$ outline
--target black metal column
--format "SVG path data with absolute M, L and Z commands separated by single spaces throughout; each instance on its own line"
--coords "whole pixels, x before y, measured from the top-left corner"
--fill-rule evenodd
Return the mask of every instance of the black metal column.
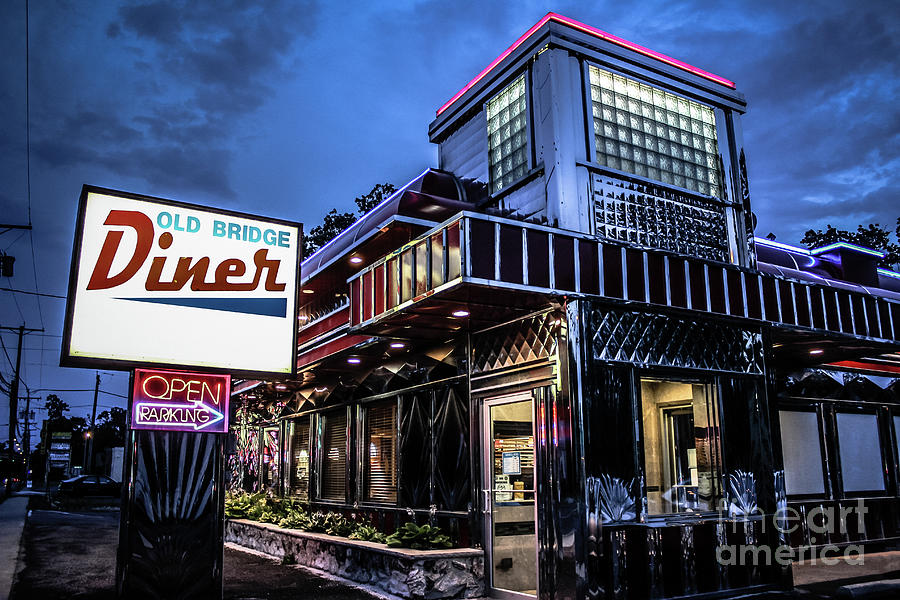
M 206 599 L 221 599 L 223 591 L 224 505 L 224 434 L 130 430 L 128 435 L 117 567 L 117 593 L 120 598 L 181 600 Z

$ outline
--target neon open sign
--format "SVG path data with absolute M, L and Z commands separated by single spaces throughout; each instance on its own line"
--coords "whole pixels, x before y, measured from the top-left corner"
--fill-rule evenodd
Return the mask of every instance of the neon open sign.
M 218 433 L 228 432 L 228 403 L 230 395 L 230 375 L 205 374 L 137 369 L 135 371 L 131 413 L 132 429 L 140 429 Z

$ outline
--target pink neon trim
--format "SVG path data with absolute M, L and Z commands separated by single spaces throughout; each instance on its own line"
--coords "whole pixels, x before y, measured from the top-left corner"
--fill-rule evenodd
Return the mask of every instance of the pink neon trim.
M 737 86 L 731 81 L 668 56 L 623 39 L 565 16 L 550 12 L 518 39 L 448 101 L 436 111 L 437 117 L 448 108 L 470 89 L 475 85 L 538 30 L 551 20 L 564 24 L 599 38 L 655 59 L 733 89 Z

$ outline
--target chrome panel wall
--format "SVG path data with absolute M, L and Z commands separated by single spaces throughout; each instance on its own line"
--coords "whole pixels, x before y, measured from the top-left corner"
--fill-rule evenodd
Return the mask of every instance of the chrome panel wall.
M 576 545 L 576 579 L 579 598 L 665 598 L 753 587 L 780 585 L 785 574 L 780 568 L 767 566 L 722 565 L 715 550 L 723 544 L 777 547 L 779 541 L 773 527 L 762 528 L 762 520 L 729 520 L 724 513 L 670 516 L 647 516 L 639 383 L 641 375 L 687 379 L 698 376 L 716 383 L 720 396 L 723 484 L 728 475 L 739 472 L 753 473 L 759 507 L 770 516 L 775 510 L 775 473 L 780 469 L 772 450 L 772 430 L 760 330 L 745 330 L 717 321 L 683 320 L 676 315 L 641 313 L 587 301 L 579 303 L 572 328 L 582 325 L 583 348 L 569 348 L 573 360 L 581 360 L 579 369 L 569 368 L 574 412 L 574 446 L 583 457 L 583 470 L 577 475 L 582 486 L 578 526 L 572 535 L 581 542 Z M 614 522 L 608 517 L 612 488 L 617 494 L 621 514 Z M 733 501 L 726 485 L 725 503 Z
M 777 410 L 813 412 L 819 424 L 819 440 L 820 455 L 809 461 L 822 466 L 824 493 L 787 497 L 787 505 L 800 515 L 799 526 L 790 533 L 788 542 L 792 547 L 854 544 L 877 548 L 886 544 L 895 544 L 900 537 L 900 450 L 897 427 L 894 419 L 900 417 L 900 377 L 892 380 L 885 377 L 870 378 L 857 373 L 810 369 L 794 372 L 780 372 L 774 377 L 778 394 Z M 837 430 L 837 414 L 857 412 L 872 414 L 877 418 L 880 455 L 869 457 L 873 464 L 881 463 L 884 480 L 884 490 L 865 493 L 853 493 L 844 489 L 843 479 L 844 469 L 853 469 L 854 465 L 844 465 L 840 459 L 841 440 Z M 840 516 L 842 509 L 847 511 L 845 527 L 839 528 L 821 528 L 818 532 L 809 527 L 809 515 L 834 513 Z M 857 510 L 860 500 L 867 511 L 861 516 Z M 775 435 L 779 450 L 781 446 L 781 435 Z
M 221 598 L 224 532 L 224 435 L 130 430 L 128 434 L 129 447 L 126 462 L 125 491 L 119 536 L 117 571 L 117 590 L 119 598 L 160 600 L 173 598 L 188 599 Z

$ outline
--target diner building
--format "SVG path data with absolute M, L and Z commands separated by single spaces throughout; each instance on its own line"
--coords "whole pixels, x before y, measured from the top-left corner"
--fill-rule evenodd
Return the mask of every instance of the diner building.
M 894 543 L 900 533 L 900 356 L 900 275 L 877 266 L 881 253 L 841 242 L 810 251 L 754 237 L 748 167 L 741 137 L 746 100 L 730 80 L 551 12 L 441 107 L 427 130 L 439 160 L 303 262 L 296 380 L 236 384 L 231 485 L 297 499 L 315 510 L 332 510 L 369 521 L 388 534 L 405 521 L 437 524 L 458 546 L 483 552 L 483 594 L 499 597 L 626 598 L 716 597 L 791 585 L 791 560 L 735 560 L 722 549 L 790 547 L 814 553 L 825 546 L 878 548 Z M 844 510 L 840 528 L 819 533 L 828 509 Z

